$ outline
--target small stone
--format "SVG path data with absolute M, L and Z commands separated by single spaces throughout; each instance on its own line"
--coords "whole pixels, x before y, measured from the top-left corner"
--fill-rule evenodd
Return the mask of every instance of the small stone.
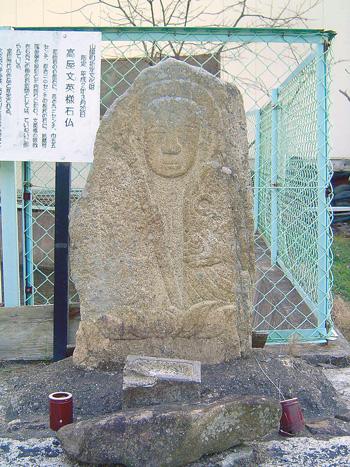
M 346 412 L 339 413 L 335 415 L 335 418 L 346 422 L 350 422 L 350 411 L 346 411 Z
M 242 467 L 247 465 L 251 465 L 255 458 L 254 451 L 250 448 L 244 447 L 227 455 L 222 461 L 220 467 Z
M 123 382 L 123 408 L 142 407 L 160 404 L 164 404 L 194 402 L 200 400 L 201 362 L 195 361 L 138 356 L 128 356 L 126 362 L 124 369 Z
M 8 421 L 8 426 L 13 426 L 21 423 L 21 420 L 19 419 L 15 419 L 13 420 L 9 422 Z
M 8 423 L 8 431 L 17 431 L 19 429 L 22 422 L 20 419 L 15 419 L 9 422 Z

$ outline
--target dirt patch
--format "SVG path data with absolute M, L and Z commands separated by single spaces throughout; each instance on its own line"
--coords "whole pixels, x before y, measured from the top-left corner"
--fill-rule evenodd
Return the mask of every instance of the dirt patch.
M 333 312 L 332 312 L 334 320 L 336 325 L 340 330 L 348 341 L 350 341 L 350 303 L 339 296 L 334 297 Z
M 73 366 L 71 357 L 60 362 L 48 364 L 25 365 L 20 368 L 14 366 L 12 372 L 10 363 L 1 368 L 2 390 L 0 397 L 0 403 L 3 407 L 3 416 L 0 420 L 0 435 L 9 437 L 52 436 L 52 432 L 48 428 L 48 393 L 55 391 L 68 391 L 74 394 L 74 413 L 76 421 L 121 410 L 122 368 L 88 371 L 79 369 Z M 280 388 L 284 398 L 298 397 L 307 417 L 332 416 L 343 409 L 335 390 L 326 378 L 320 368 L 314 367 L 299 358 L 275 356 L 264 351 L 256 351 L 251 357 L 244 359 L 237 359 L 225 364 L 202 366 L 202 381 L 201 398 L 205 401 L 212 401 L 228 395 L 261 395 L 280 399 L 276 386 Z

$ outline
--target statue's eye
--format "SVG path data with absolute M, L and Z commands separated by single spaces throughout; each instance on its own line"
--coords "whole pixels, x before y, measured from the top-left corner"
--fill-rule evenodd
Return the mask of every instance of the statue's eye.
M 163 136 L 166 132 L 167 131 L 163 128 L 159 127 L 154 127 L 149 130 L 149 132 L 153 135 L 159 135 Z
M 200 208 L 205 209 L 209 208 L 211 205 L 211 201 L 207 198 L 203 198 L 201 199 L 200 199 L 198 204 Z

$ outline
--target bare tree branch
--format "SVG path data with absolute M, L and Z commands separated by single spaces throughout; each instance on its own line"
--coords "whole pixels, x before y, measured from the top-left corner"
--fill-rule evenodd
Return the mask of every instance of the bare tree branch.
M 244 18 L 246 9 L 246 0 L 242 0 L 244 1 L 240 2 L 242 8 L 240 13 L 236 20 L 234 21 L 233 26 L 234 27 L 236 27 L 243 18 Z
M 101 7 L 101 20 L 108 20 L 109 24 L 120 26 L 140 26 L 144 25 L 157 26 L 180 26 L 184 27 L 207 23 L 210 18 L 211 26 L 221 26 L 240 27 L 244 26 L 265 27 L 289 27 L 298 25 L 306 26 L 308 19 L 307 15 L 321 0 L 312 0 L 311 3 L 304 0 L 298 0 L 292 4 L 291 0 L 280 0 L 278 6 L 273 0 L 261 10 L 260 3 L 253 0 L 232 0 L 221 9 L 212 5 L 212 0 L 84 0 L 84 4 L 74 10 L 56 13 L 60 14 L 79 13 L 91 24 L 93 24 L 93 17 L 90 12 L 97 6 Z M 142 41 L 142 45 L 146 57 L 150 64 L 155 63 L 165 56 L 170 54 L 178 58 L 189 50 L 189 42 L 152 42 Z M 235 45 L 231 44 L 224 44 L 218 45 L 201 43 L 201 47 L 209 53 L 216 53 L 231 52 L 236 60 L 246 53 L 254 54 L 247 43 Z M 298 62 L 298 56 L 292 48 L 287 60 Z
M 106 18 L 111 18 L 110 12 L 117 13 L 114 17 L 117 25 L 126 24 L 133 26 L 140 26 L 144 24 L 150 24 L 156 26 L 187 26 L 201 20 L 202 25 L 206 17 L 211 18 L 211 26 L 223 25 L 230 26 L 255 26 L 284 27 L 292 25 L 305 25 L 308 20 L 307 15 L 321 0 L 314 0 L 311 4 L 305 5 L 305 0 L 300 0 L 292 10 L 290 0 L 285 0 L 277 10 L 276 4 L 271 1 L 269 14 L 267 5 L 263 11 L 257 11 L 257 3 L 252 0 L 236 0 L 221 9 L 214 9 L 211 1 L 194 2 L 192 0 L 86 0 L 82 6 L 73 10 L 54 13 L 63 14 L 80 12 L 98 5 L 103 6 Z
M 339 91 L 343 96 L 344 94 L 344 96 L 350 103 L 350 96 L 348 92 L 343 90 L 339 89 Z

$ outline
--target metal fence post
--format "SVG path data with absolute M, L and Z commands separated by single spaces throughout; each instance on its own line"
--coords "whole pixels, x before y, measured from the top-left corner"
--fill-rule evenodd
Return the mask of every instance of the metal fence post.
M 56 163 L 55 196 L 55 241 L 54 270 L 55 274 L 54 285 L 54 328 L 53 355 L 54 361 L 61 360 L 67 356 L 68 327 L 69 299 L 69 236 L 68 232 L 70 203 L 71 167 L 71 163 Z
M 4 299 L 4 305 L 8 307 L 14 307 L 20 305 L 19 261 L 18 236 L 17 203 L 16 174 L 16 163 L 11 161 L 2 161 L 0 167 L 1 214 L 2 241 L 3 255 L 3 281 L 4 289 L 3 293 Z
M 271 146 L 271 263 L 272 265 L 276 264 L 277 259 L 278 241 L 278 191 L 277 184 L 278 162 L 278 147 L 277 143 L 278 133 L 278 89 L 273 89 L 271 96 L 272 107 Z
M 25 305 L 34 305 L 34 300 L 33 287 L 34 283 L 33 278 L 33 227 L 32 206 L 31 169 L 31 162 L 23 162 L 22 167 L 22 181 L 23 185 L 22 214 L 23 242 L 23 273 L 24 295 L 24 301 Z
M 328 183 L 327 125 L 327 68 L 325 48 L 325 44 L 317 44 L 317 51 L 316 77 L 317 83 L 317 162 L 318 184 L 318 303 L 318 324 L 322 327 L 322 331 L 326 333 L 326 321 L 328 314 L 328 288 L 329 284 L 328 277 L 328 258 L 329 254 L 328 247 L 328 232 L 329 224 L 327 208 L 326 190 Z
M 260 126 L 261 120 L 261 116 L 260 109 L 257 109 L 255 113 L 255 161 L 254 184 L 254 231 L 256 232 L 258 228 L 259 204 L 259 199 L 260 177 L 260 133 L 261 129 Z

